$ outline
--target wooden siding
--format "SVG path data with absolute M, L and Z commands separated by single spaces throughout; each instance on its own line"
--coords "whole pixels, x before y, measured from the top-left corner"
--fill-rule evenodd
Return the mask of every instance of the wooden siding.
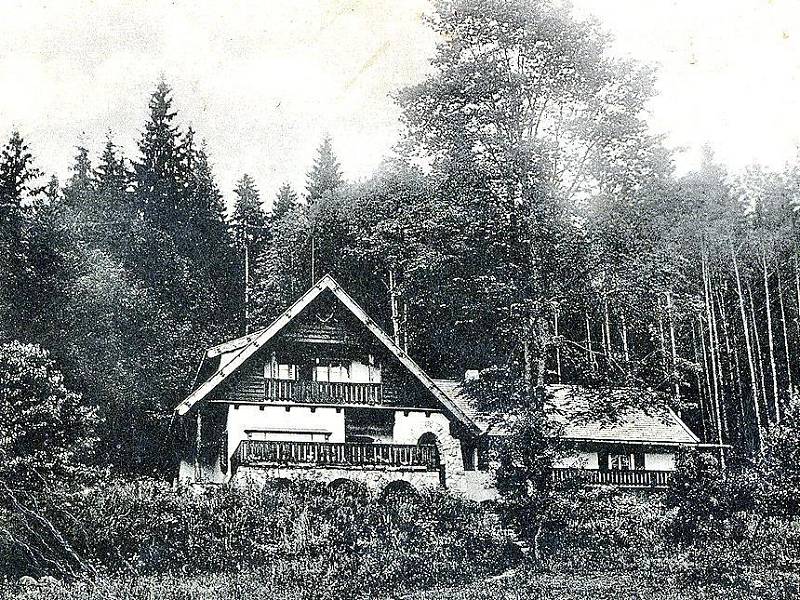
M 235 465 L 266 466 L 349 467 L 374 468 L 405 468 L 432 471 L 438 470 L 440 463 L 437 448 L 433 446 L 386 444 L 365 444 L 285 441 L 243 440 L 234 454 L 233 461 Z

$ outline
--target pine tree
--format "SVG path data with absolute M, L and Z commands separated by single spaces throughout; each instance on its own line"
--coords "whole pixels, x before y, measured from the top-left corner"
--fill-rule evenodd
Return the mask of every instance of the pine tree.
M 298 205 L 298 196 L 289 183 L 284 183 L 280 188 L 273 203 L 272 216 L 275 219 L 281 219 Z
M 18 131 L 14 131 L 9 140 L 0 153 L 0 321 L 5 332 L 11 332 L 20 325 L 18 316 L 22 309 L 26 296 L 23 289 L 27 268 L 25 230 L 30 205 L 42 191 L 37 182 L 41 174 L 33 165 L 33 157 L 27 145 Z
M 333 150 L 331 138 L 327 135 L 318 148 L 313 167 L 307 174 L 307 202 L 312 204 L 320 199 L 328 192 L 333 192 L 342 186 L 344 182 L 338 161 Z
M 122 195 L 127 189 L 130 177 L 125 165 L 125 158 L 109 135 L 107 139 L 94 176 L 98 190 L 101 194 Z
M 246 245 L 259 248 L 268 237 L 268 218 L 260 199 L 260 193 L 252 177 L 245 173 L 237 183 L 234 192 L 236 196 L 231 223 L 234 234 L 234 239 L 237 247 L 242 248 Z
M 69 206 L 78 206 L 87 201 L 90 194 L 94 188 L 94 184 L 92 168 L 88 149 L 82 146 L 78 146 L 72 169 L 72 175 L 64 187 L 64 201 Z

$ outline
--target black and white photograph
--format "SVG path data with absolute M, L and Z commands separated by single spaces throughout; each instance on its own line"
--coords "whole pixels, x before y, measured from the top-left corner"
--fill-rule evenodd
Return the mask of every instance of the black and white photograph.
M 788 600 L 800 597 L 800 1 L 784 0 L 0 0 L 0 600 Z

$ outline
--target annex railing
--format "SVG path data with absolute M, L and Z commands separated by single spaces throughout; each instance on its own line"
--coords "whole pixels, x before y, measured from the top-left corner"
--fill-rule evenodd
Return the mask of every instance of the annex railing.
M 614 485 L 624 487 L 655 488 L 662 488 L 667 486 L 672 475 L 672 471 L 648 470 L 610 470 L 567 468 L 552 468 L 553 481 L 562 482 L 577 479 L 589 484 L 600 485 Z

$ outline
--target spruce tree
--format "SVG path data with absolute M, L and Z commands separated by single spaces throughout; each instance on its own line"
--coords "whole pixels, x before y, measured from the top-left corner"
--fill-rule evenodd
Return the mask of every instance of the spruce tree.
M 95 169 L 94 176 L 98 190 L 102 194 L 122 195 L 126 191 L 130 177 L 125 165 L 125 158 L 110 136 L 107 139 L 96 170 Z
M 91 201 L 90 197 L 94 189 L 94 184 L 92 168 L 90 159 L 88 149 L 82 146 L 78 146 L 72 169 L 72 174 L 64 187 L 63 193 L 65 205 L 72 207 L 88 205 Z
M 136 188 L 136 204 L 141 215 L 160 228 L 168 230 L 176 221 L 183 191 L 180 179 L 181 166 L 180 137 L 178 127 L 174 122 L 176 114 L 172 107 L 171 88 L 162 80 L 158 85 L 149 102 L 150 116 L 139 144 L 141 159 L 134 164 Z
M 245 173 L 237 183 L 234 192 L 236 196 L 233 214 L 231 221 L 236 246 L 242 248 L 246 245 L 260 247 L 268 236 L 268 218 L 260 199 L 260 194 L 252 177 Z
M 273 204 L 272 215 L 274 219 L 281 219 L 298 205 L 298 196 L 289 183 L 285 183 L 280 187 Z
M 9 140 L 0 153 L 0 320 L 5 333 L 13 332 L 19 325 L 19 315 L 25 302 L 24 284 L 27 270 L 25 231 L 30 205 L 42 191 L 37 182 L 41 174 L 33 165 L 33 157 L 26 143 L 18 131 L 14 131 Z
M 326 136 L 318 148 L 313 167 L 307 174 L 307 200 L 310 205 L 321 199 L 328 192 L 333 192 L 342 186 L 344 182 L 339 163 L 333 150 L 331 138 Z

